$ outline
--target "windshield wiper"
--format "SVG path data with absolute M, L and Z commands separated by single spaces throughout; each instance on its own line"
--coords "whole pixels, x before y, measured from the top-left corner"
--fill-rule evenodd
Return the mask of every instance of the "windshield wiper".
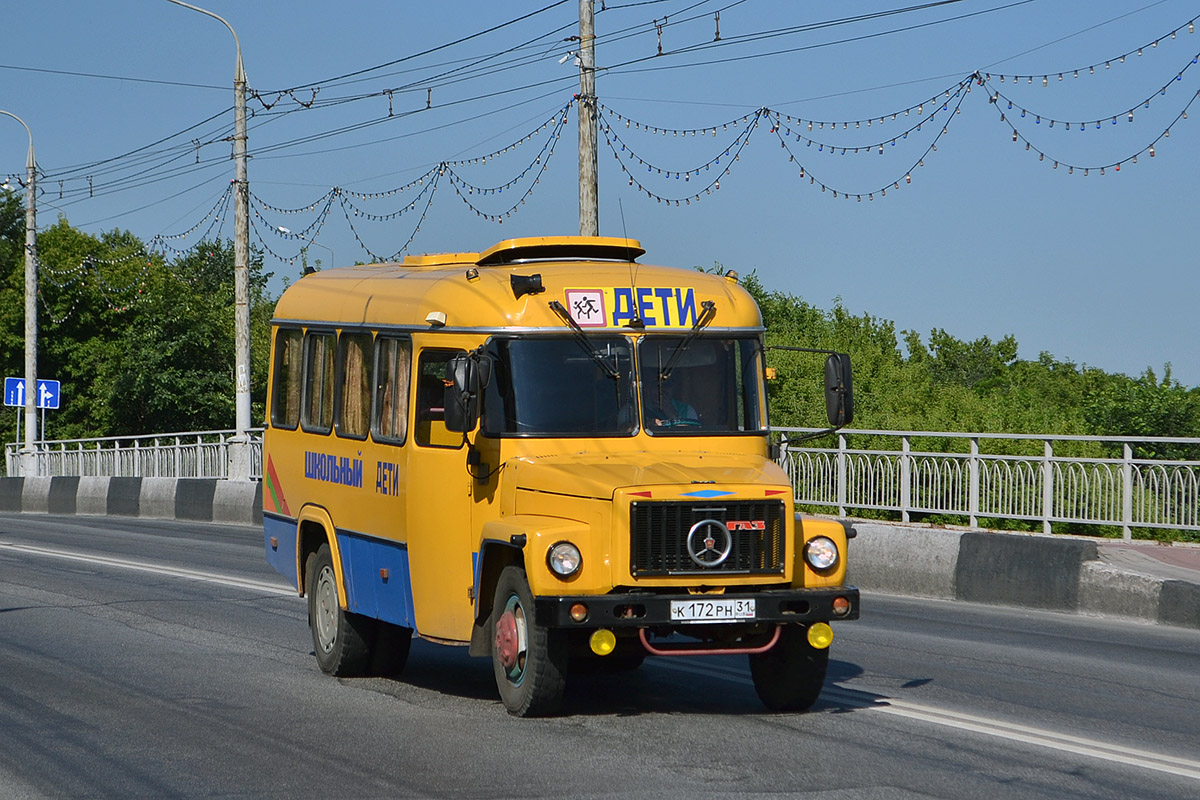
M 702 329 L 710 323 L 715 314 L 715 302 L 706 299 L 702 304 L 702 311 L 697 320 L 687 335 L 680 341 L 663 367 L 659 370 L 659 379 L 660 383 L 667 380 L 676 365 L 693 340 L 698 336 Z
M 606 376 L 615 380 L 620 380 L 620 373 L 602 357 L 594 351 L 584 331 L 570 315 L 566 308 L 559 301 L 555 300 L 549 303 L 549 308 L 568 324 L 572 332 L 574 340 L 597 365 Z

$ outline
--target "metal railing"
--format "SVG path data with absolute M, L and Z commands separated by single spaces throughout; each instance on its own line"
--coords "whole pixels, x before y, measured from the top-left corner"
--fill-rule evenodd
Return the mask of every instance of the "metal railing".
M 36 474 L 40 476 L 98 476 L 121 477 L 225 478 L 229 476 L 231 445 L 240 445 L 233 430 L 178 433 L 38 442 L 35 450 Z M 262 479 L 262 428 L 249 430 L 250 478 Z M 5 447 L 6 475 L 21 475 L 21 444 L 8 442 Z
M 1119 526 L 1127 539 L 1135 528 L 1163 528 L 1200 532 L 1200 461 L 1137 457 L 1134 450 L 1178 445 L 1200 452 L 1200 438 L 1149 438 L 899 431 L 843 430 L 836 434 L 836 445 L 823 447 L 788 442 L 814 429 L 777 427 L 772 433 L 780 439 L 780 463 L 790 477 L 798 504 L 835 509 L 842 516 L 858 509 L 897 513 L 907 523 L 915 515 L 961 516 L 973 528 L 983 519 L 1033 521 L 1050 533 L 1053 522 Z M 39 442 L 36 453 L 37 475 L 228 478 L 233 430 Z M 262 429 L 251 429 L 249 450 L 251 478 L 262 478 Z M 5 450 L 7 475 L 20 475 L 20 444 L 9 443 Z
M 1183 445 L 1182 449 L 1200 450 L 1200 438 L 1152 438 L 897 431 L 843 430 L 836 434 L 836 446 L 816 447 L 787 441 L 814 429 L 780 428 L 773 432 L 781 438 L 780 463 L 790 477 L 798 504 L 832 507 L 845 516 L 853 509 L 898 512 L 902 521 L 910 522 L 912 515 L 952 515 L 964 518 L 971 527 L 979 527 L 980 519 L 1039 521 L 1045 533 L 1051 532 L 1053 522 L 1118 526 L 1127 540 L 1135 527 L 1200 531 L 1200 460 L 1172 460 L 1134 456 L 1135 450 Z M 1066 455 L 1063 450 L 1076 450 L 1087 455 Z M 1120 456 L 1104 454 L 1119 449 Z

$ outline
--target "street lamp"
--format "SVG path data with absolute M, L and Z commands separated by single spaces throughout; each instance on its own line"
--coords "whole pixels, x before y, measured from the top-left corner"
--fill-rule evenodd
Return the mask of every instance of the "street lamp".
M 240 41 L 232 26 L 219 15 L 180 0 L 167 0 L 172 3 L 211 17 L 223 23 L 234 37 L 237 50 L 234 81 L 235 99 L 235 130 L 234 139 L 235 179 L 235 369 L 236 383 L 235 396 L 236 418 L 235 448 L 231 448 L 229 478 L 249 479 L 250 470 L 248 429 L 251 423 L 249 301 L 249 238 L 246 111 L 245 105 L 246 85 Z
M 0 110 L 0 114 L 10 117 L 20 122 L 27 132 L 29 139 L 27 159 L 26 206 L 25 276 L 25 425 L 25 441 L 21 456 L 22 475 L 37 475 L 37 467 L 34 444 L 36 421 L 37 309 L 36 209 L 36 165 L 32 133 L 27 124 L 19 117 L 11 112 Z
M 310 245 L 315 245 L 329 251 L 330 255 L 330 266 L 336 266 L 334 251 L 329 247 L 313 240 L 309 239 L 301 233 L 293 233 L 289 228 L 282 226 L 278 226 L 277 231 L 285 236 L 292 238 L 298 238 L 306 243 L 300 252 L 305 252 Z

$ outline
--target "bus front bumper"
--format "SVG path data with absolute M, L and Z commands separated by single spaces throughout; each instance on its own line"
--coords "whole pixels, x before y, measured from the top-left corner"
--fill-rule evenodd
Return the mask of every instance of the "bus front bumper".
M 599 628 L 640 628 L 685 625 L 700 623 L 741 623 L 808 624 L 813 622 L 857 619 L 859 615 L 859 589 L 851 586 L 805 589 L 791 588 L 717 594 L 662 594 L 642 592 L 583 596 L 540 596 L 533 599 L 537 624 L 550 628 L 594 629 Z M 580 606 L 585 613 L 579 618 Z M 846 609 L 839 614 L 835 609 Z

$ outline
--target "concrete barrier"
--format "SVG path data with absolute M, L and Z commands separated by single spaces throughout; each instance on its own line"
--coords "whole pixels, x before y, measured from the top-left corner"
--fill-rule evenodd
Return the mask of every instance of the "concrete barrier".
M 1200 629 L 1200 571 L 1192 572 L 1196 581 L 1171 576 L 1151 565 L 1141 568 L 1117 567 L 1105 559 L 1108 540 L 1074 536 L 991 532 L 857 520 L 848 521 L 857 532 L 849 545 L 847 581 L 864 590 L 1127 618 Z M 1186 550 L 1200 566 L 1200 548 Z M 1172 574 L 1188 573 L 1174 568 Z
M 54 476 L 50 477 L 0 478 L 0 511 L 47 514 L 124 516 L 254 525 L 262 525 L 261 483 L 254 481 L 231 481 L 212 479 L 194 479 Z
M 85 476 L 80 478 L 77 487 L 75 513 L 81 515 L 108 515 L 108 508 L 109 478 L 105 477 Z
M 856 536 L 850 542 L 848 582 L 868 591 L 1122 617 L 1200 629 L 1200 547 L 1186 551 L 1196 566 L 1156 571 L 1153 560 L 1140 562 L 1148 567 L 1113 562 L 1111 541 L 1075 536 L 1008 533 L 852 520 Z M 196 479 L 75 477 L 0 478 L 0 511 L 25 513 L 126 516 L 252 525 L 262 525 L 262 482 Z

